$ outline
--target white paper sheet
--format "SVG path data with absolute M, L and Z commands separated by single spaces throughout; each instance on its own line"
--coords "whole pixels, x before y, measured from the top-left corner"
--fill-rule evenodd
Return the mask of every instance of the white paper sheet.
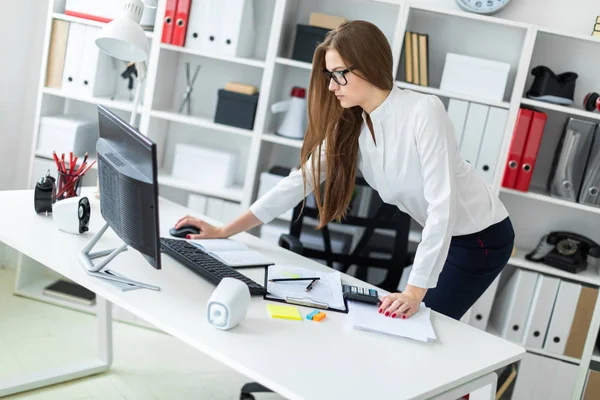
M 430 314 L 430 310 L 422 303 L 418 312 L 407 319 L 395 318 L 391 318 L 377 312 L 379 307 L 367 304 L 355 302 L 348 302 L 349 314 L 352 326 L 356 329 L 364 330 L 405 337 L 425 342 L 430 342 L 436 340 L 436 336 L 431 323 Z

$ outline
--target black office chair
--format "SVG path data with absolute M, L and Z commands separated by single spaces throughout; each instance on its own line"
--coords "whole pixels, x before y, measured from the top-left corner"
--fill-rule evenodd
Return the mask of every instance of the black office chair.
M 364 229 L 353 249 L 347 254 L 332 251 L 331 233 L 328 224 L 321 231 L 323 242 L 323 250 L 308 247 L 301 242 L 301 234 L 305 224 L 305 218 L 317 219 L 318 215 L 318 208 L 310 206 L 308 201 L 303 206 L 301 201 L 294 209 L 289 233 L 281 235 L 278 245 L 306 257 L 325 261 L 329 267 L 341 266 L 337 270 L 346 273 L 353 264 L 357 267 L 355 276 L 366 281 L 368 267 L 375 267 L 387 270 L 387 274 L 382 282 L 372 284 L 391 292 L 397 291 L 404 268 L 412 264 L 414 259 L 414 253 L 408 251 L 408 239 L 411 220 L 410 216 L 398 210 L 396 206 L 386 204 L 377 196 L 371 196 L 372 199 L 367 217 L 360 217 L 351 211 L 339 224 L 341 225 L 359 227 Z M 240 400 L 254 400 L 252 393 L 259 393 L 272 392 L 271 390 L 255 382 L 244 384 L 241 390 Z M 355 182 L 356 187 L 370 189 L 364 179 L 359 177 Z M 378 236 L 376 232 L 377 228 L 392 231 L 393 235 Z M 390 255 L 388 257 L 374 257 L 374 253 Z
M 331 228 L 327 224 L 321 231 L 323 242 L 322 249 L 311 248 L 302 243 L 301 238 L 302 229 L 306 226 L 304 218 L 318 219 L 318 209 L 307 204 L 302 208 L 302 202 L 294 208 L 289 234 L 281 235 L 279 242 L 280 246 L 309 258 L 325 261 L 329 267 L 342 266 L 335 268 L 346 274 L 352 265 L 357 267 L 355 276 L 366 281 L 368 268 L 379 268 L 387 270 L 386 276 L 382 282 L 369 282 L 388 291 L 397 291 L 404 268 L 412 264 L 415 254 L 408 251 L 410 225 L 411 219 L 409 215 L 398 210 L 396 206 L 384 203 L 378 196 L 371 196 L 372 198 L 367 216 L 362 217 L 351 211 L 338 225 L 357 227 L 364 229 L 352 251 L 347 254 L 340 252 L 332 251 Z M 355 186 L 359 188 L 369 188 L 363 178 L 357 178 Z M 386 229 L 391 235 L 378 234 L 377 230 Z M 388 257 L 375 256 L 382 253 Z

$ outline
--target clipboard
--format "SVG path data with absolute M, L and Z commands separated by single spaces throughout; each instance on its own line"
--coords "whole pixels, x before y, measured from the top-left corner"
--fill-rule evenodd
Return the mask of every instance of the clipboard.
M 343 313 L 348 313 L 349 311 L 347 300 L 344 295 L 343 298 L 344 309 L 336 308 L 332 307 L 327 303 L 316 301 L 311 299 L 309 295 L 302 298 L 292 297 L 286 297 L 285 299 L 276 296 L 268 292 L 268 283 L 269 268 L 265 267 L 265 275 L 264 281 L 265 293 L 262 298 L 265 300 L 308 307 Z

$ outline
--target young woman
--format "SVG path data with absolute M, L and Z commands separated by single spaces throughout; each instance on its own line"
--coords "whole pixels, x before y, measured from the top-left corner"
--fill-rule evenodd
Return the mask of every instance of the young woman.
M 406 318 L 417 312 L 422 301 L 431 309 L 459 320 L 499 274 L 509 259 L 513 248 L 514 232 L 506 209 L 481 178 L 459 154 L 451 122 L 442 103 L 437 97 L 399 89 L 394 85 L 392 52 L 386 38 L 376 26 L 364 21 L 350 21 L 331 31 L 315 51 L 308 95 L 308 126 L 301 152 L 301 169 L 292 173 L 250 207 L 249 211 L 226 226 L 218 228 L 190 216 L 184 217 L 176 223 L 176 228 L 190 223 L 202 232 L 192 238 L 217 238 L 228 237 L 272 220 L 297 204 L 310 192 L 314 192 L 318 207 L 321 227 L 344 216 L 351 198 L 357 168 L 385 202 L 396 206 L 423 226 L 422 239 L 418 246 L 407 286 L 402 293 L 393 293 L 383 298 L 378 311 L 392 318 Z M 324 194 L 319 188 L 324 181 Z

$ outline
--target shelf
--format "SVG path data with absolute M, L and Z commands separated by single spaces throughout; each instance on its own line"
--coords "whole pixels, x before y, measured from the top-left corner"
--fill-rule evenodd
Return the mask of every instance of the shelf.
M 243 197 L 243 190 L 242 186 L 223 189 L 221 188 L 209 188 L 190 182 L 175 178 L 164 172 L 160 172 L 158 176 L 158 181 L 160 185 L 164 185 L 166 186 L 212 197 L 216 197 L 237 202 L 241 202 Z
M 538 33 L 548 34 L 576 40 L 581 40 L 599 44 L 600 46 L 600 38 L 589 35 L 590 36 L 579 35 L 568 32 L 544 27 L 540 27 L 538 30 Z
M 285 137 L 279 136 L 273 133 L 266 133 L 262 135 L 262 140 L 269 142 L 287 146 L 297 148 L 301 148 L 303 144 L 303 140 L 287 138 Z
M 528 352 L 544 356 L 558 360 L 569 362 L 578 365 L 581 363 L 581 360 L 579 359 L 563 355 L 552 353 L 542 349 L 527 347 L 523 346 Z M 501 337 L 501 336 L 495 326 L 488 324 L 486 331 L 494 336 Z M 515 343 L 521 345 L 521 343 Z
M 402 81 L 396 81 L 396 85 L 401 88 L 423 93 L 435 95 L 439 97 L 445 97 L 457 99 L 486 105 L 494 107 L 509 109 L 510 105 L 508 102 L 500 102 L 492 101 L 485 99 L 478 98 L 473 96 L 467 95 L 446 91 L 436 88 L 407 83 Z
M 581 360 L 579 359 L 563 355 L 556 354 L 548 352 L 542 349 L 537 349 L 526 347 L 524 348 L 529 352 L 543 356 L 556 359 L 559 360 L 568 362 L 577 365 L 581 364 Z
M 600 362 L 600 350 L 599 348 L 595 346 L 594 349 L 594 351 L 591 360 L 595 362 Z
M 295 60 L 282 57 L 277 57 L 276 59 L 276 63 L 281 65 L 285 65 L 302 69 L 311 70 L 312 70 L 312 64 L 310 63 Z
M 553 197 L 549 195 L 533 192 L 531 191 L 525 192 L 517 190 L 501 187 L 499 192 L 522 197 L 566 207 L 593 213 L 600 214 L 600 207 L 595 207 L 584 204 L 569 201 L 559 198 Z
M 217 54 L 207 53 L 184 47 L 161 43 L 161 49 L 203 57 L 245 65 L 260 68 L 265 68 L 265 62 L 260 60 L 240 57 Z
M 83 24 L 85 25 L 97 27 L 102 27 L 106 25 L 106 23 L 89 19 L 72 16 L 60 13 L 53 13 L 52 15 L 53 19 L 63 20 L 64 21 Z M 154 31 L 144 31 L 146 37 L 151 38 L 153 37 Z
M 50 277 L 41 275 L 36 281 L 24 287 L 14 290 L 14 294 L 19 296 L 57 306 L 90 314 L 95 314 L 97 309 L 96 304 L 88 305 L 43 295 L 43 289 L 48 285 L 56 281 L 58 277 Z M 113 305 L 113 320 L 149 329 L 158 330 L 157 328 L 147 323 L 143 320 L 133 315 L 118 307 Z
M 173 112 L 152 110 L 150 114 L 153 117 L 184 124 L 207 128 L 239 135 L 247 137 L 253 137 L 253 131 L 217 123 L 213 122 L 211 119 L 195 116 L 190 116 Z
M 600 286 L 600 276 L 592 270 L 588 269 L 577 274 L 570 273 L 554 267 L 541 263 L 534 262 L 526 260 L 525 255 L 529 252 L 522 249 L 517 249 L 514 256 L 511 257 L 508 264 L 521 268 L 538 272 L 548 275 L 550 275 L 578 282 L 590 284 L 596 286 Z
M 20 296 L 47 303 L 57 305 L 71 309 L 90 313 L 96 311 L 96 304 L 89 306 L 52 297 L 46 296 L 43 293 L 43 289 L 48 285 L 56 281 L 57 277 L 40 276 L 39 279 L 32 283 L 15 291 L 15 294 Z
M 468 19 L 510 27 L 524 29 L 528 29 L 529 25 L 524 23 L 507 19 L 473 13 L 460 10 L 442 9 L 441 8 L 424 4 L 410 4 L 410 9 L 419 10 L 443 15 L 445 17 L 456 17 Z
M 44 87 L 42 90 L 43 93 L 50 95 L 64 98 L 88 103 L 98 105 L 106 106 L 106 107 L 120 110 L 130 112 L 133 110 L 133 103 L 129 102 L 121 101 L 103 97 L 89 97 L 65 92 L 59 89 L 50 88 Z M 141 112 L 141 106 L 137 109 Z
M 587 118 L 595 120 L 600 121 L 600 114 L 573 107 L 540 101 L 527 98 L 522 98 L 521 103 L 522 104 L 547 110 L 554 111 L 571 115 Z

